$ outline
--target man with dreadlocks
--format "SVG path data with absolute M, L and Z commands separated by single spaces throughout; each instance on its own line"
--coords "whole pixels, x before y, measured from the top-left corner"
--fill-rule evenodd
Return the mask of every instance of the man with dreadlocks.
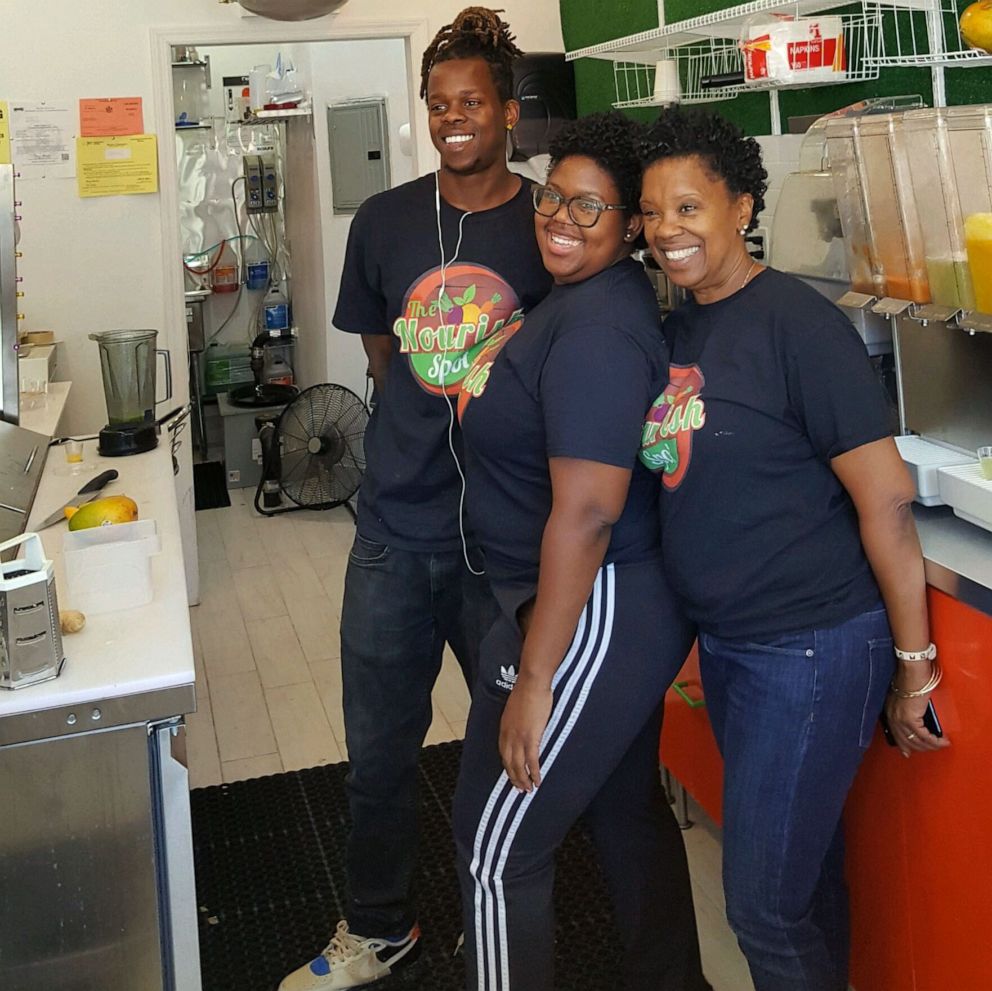
M 441 160 L 438 171 L 367 199 L 351 225 L 334 325 L 342 331 L 361 334 L 374 384 L 375 410 L 365 438 L 367 470 L 359 496 L 357 531 L 347 570 L 341 625 L 344 714 L 350 768 L 347 783 L 352 824 L 346 859 L 349 888 L 348 913 L 321 954 L 282 981 L 279 991 L 332 991 L 367 986 L 414 960 L 421 948 L 411 887 L 417 853 L 416 774 L 420 750 L 432 719 L 431 694 L 446 643 L 451 646 L 471 689 L 477 665 L 478 645 L 497 615 L 480 554 L 462 510 L 464 495 L 462 443 L 454 408 L 460 388 L 485 370 L 478 353 L 551 289 L 535 240 L 530 184 L 507 170 L 506 135 L 518 119 L 519 105 L 512 97 L 512 61 L 520 52 L 498 11 L 469 6 L 438 33 L 423 56 L 420 96 L 426 100 L 430 133 Z

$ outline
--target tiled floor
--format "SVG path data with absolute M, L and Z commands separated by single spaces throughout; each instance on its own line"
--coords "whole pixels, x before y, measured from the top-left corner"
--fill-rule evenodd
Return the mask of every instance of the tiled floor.
M 251 506 L 254 490 L 232 490 L 232 507 L 196 513 L 199 547 L 201 603 L 191 611 L 197 671 L 198 711 L 187 719 L 191 786 L 196 787 L 341 761 L 345 756 L 338 632 L 345 566 L 355 527 L 346 510 L 294 513 L 262 519 Z M 744 960 L 725 921 L 721 877 L 721 845 L 719 832 L 699 809 L 689 807 L 696 825 L 684 833 L 690 862 L 705 970 L 716 991 L 752 991 Z M 469 697 L 455 661 L 448 655 L 434 691 L 434 718 L 425 743 L 433 744 L 463 737 Z

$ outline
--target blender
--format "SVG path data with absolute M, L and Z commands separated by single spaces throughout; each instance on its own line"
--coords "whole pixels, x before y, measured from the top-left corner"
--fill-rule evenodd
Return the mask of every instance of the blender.
M 158 426 L 155 415 L 155 404 L 170 399 L 172 394 L 171 362 L 169 352 L 155 347 L 157 330 L 113 330 L 88 335 L 99 345 L 102 373 L 109 423 L 99 433 L 99 453 L 104 456 L 121 456 L 142 453 L 153 449 L 158 443 Z M 156 357 L 160 353 L 165 359 L 167 395 L 160 400 L 156 400 Z

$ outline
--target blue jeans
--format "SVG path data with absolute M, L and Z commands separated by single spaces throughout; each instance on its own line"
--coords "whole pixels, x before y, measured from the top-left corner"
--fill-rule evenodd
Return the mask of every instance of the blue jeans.
M 842 808 L 861 759 L 870 742 L 896 662 L 885 608 L 878 607 L 833 628 L 809 630 L 771 638 L 758 644 L 699 634 L 700 664 L 707 709 L 725 764 L 724 799 L 724 881 L 728 920 L 747 959 L 756 991 L 847 991 L 849 948 L 848 897 L 843 874 Z
M 439 672 L 445 643 L 450 644 L 471 689 L 478 666 L 478 645 L 494 622 L 498 611 L 486 578 L 473 575 L 466 569 L 461 550 L 444 553 L 409 552 L 371 541 L 357 534 L 349 557 L 342 610 L 341 639 L 344 714 L 349 766 L 347 779 L 351 824 L 346 860 L 349 891 L 348 921 L 352 931 L 366 937 L 405 934 L 417 919 L 412 887 L 418 849 L 417 770 L 420 750 L 432 719 L 431 692 Z M 472 552 L 473 568 L 481 571 L 481 554 Z

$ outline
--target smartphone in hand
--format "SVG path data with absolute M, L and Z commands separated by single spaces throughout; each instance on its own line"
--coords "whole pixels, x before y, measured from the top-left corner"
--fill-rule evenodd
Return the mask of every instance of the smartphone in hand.
M 924 727 L 933 735 L 937 737 L 943 737 L 943 732 L 933 703 L 931 699 L 924 714 L 923 721 Z M 883 710 L 879 717 L 879 721 L 881 725 L 886 742 L 889 746 L 898 746 L 891 733 L 886 714 Z

